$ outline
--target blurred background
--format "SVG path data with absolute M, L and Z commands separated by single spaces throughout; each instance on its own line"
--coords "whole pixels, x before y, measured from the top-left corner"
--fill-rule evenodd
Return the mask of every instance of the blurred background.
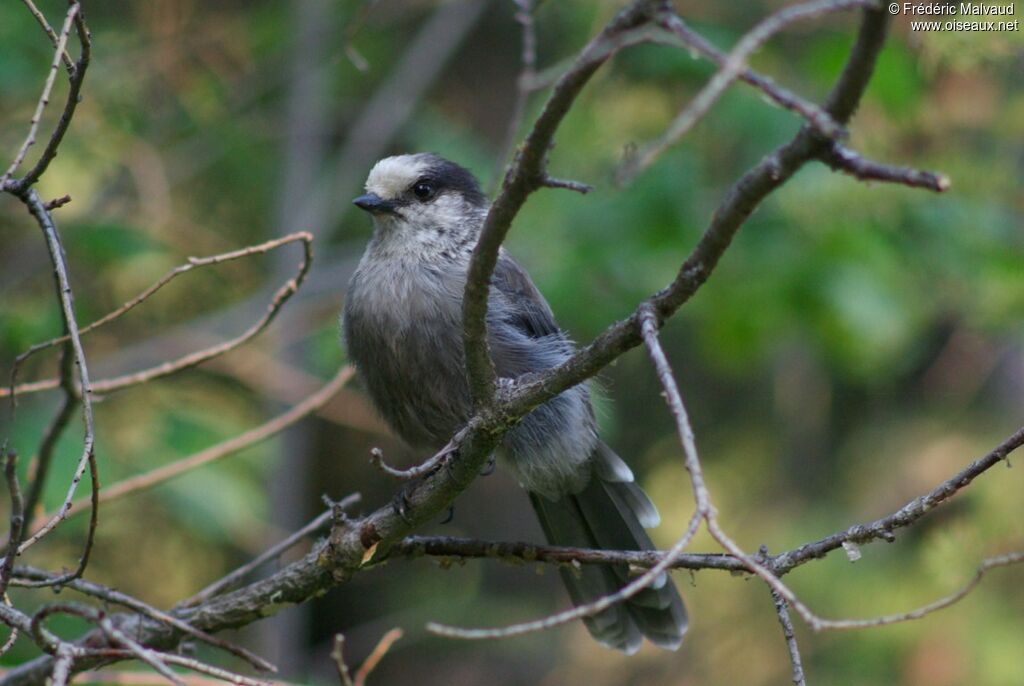
M 742 230 L 711 280 L 665 329 L 665 343 L 685 395 L 722 523 L 743 547 L 778 552 L 893 511 L 1003 440 L 1024 418 L 1024 88 L 1024 40 L 1021 33 L 915 33 L 898 17 L 852 129 L 851 145 L 872 159 L 947 172 L 954 184 L 947 195 L 851 180 L 812 163 L 765 203 Z M 307 395 L 345 363 L 336 325 L 348 277 L 370 233 L 370 220 L 349 205 L 375 159 L 398 152 L 432 150 L 464 163 L 493 189 L 514 102 L 521 47 L 512 2 L 297 0 L 292 2 L 151 0 L 137 3 L 85 3 L 95 47 L 82 105 L 40 193 L 74 198 L 58 212 L 83 324 L 116 307 L 188 257 L 226 251 L 302 229 L 314 232 L 316 259 L 308 282 L 270 330 L 254 342 L 195 371 L 105 396 L 95 409 L 103 484 L 166 464 L 253 427 Z M 787 653 L 768 592 L 760 583 L 718 572 L 675 573 L 693 617 L 688 641 L 673 655 L 647 646 L 631 659 L 599 647 L 579 624 L 504 642 L 460 643 L 427 635 L 425 621 L 487 627 L 532 619 L 568 606 L 556 571 L 478 560 L 450 565 L 399 559 L 235 636 L 281 665 L 284 681 L 334 684 L 331 636 L 344 631 L 350 662 L 357 665 L 392 626 L 406 632 L 371 677 L 370 684 L 549 685 L 784 684 L 790 681 Z M 586 342 L 672 278 L 731 183 L 801 125 L 743 84 L 735 86 L 688 137 L 626 189 L 611 182 L 626 147 L 655 137 L 713 72 L 711 65 L 669 46 L 631 48 L 594 77 L 558 133 L 551 173 L 594 184 L 589 196 L 545 189 L 530 198 L 507 241 L 575 339 Z M 102 509 L 97 547 L 87 576 L 166 608 L 245 561 L 322 510 L 320 497 L 362 492 L 363 512 L 389 502 L 396 485 L 367 464 L 374 445 L 398 465 L 418 459 L 388 434 L 354 381 L 320 413 L 274 440 Z M 796 570 L 786 581 L 820 614 L 833 619 L 905 611 L 958 589 L 983 557 L 1024 547 L 1022 475 L 1000 466 L 890 544 L 869 545 L 854 565 L 840 552 Z M 795 622 L 812 684 L 1024 684 L 1024 570 L 993 571 L 966 601 L 921 621 L 869 631 L 815 635 Z M 294 247 L 186 275 L 130 315 L 85 338 L 94 380 L 141 368 L 240 333 L 263 312 L 271 292 L 292 275 L 301 255 Z M 664 515 L 654 540 L 669 545 L 693 508 L 673 427 L 646 356 L 633 350 L 601 375 L 600 418 L 605 439 L 632 464 Z M 19 352 L 61 332 L 44 241 L 18 201 L 0 197 L 0 376 Z M 24 5 L 6 1 L 0 9 L 0 149 L 8 160 L 22 140 L 53 52 Z M 850 48 L 859 18 L 851 13 L 792 27 L 758 53 L 753 65 L 807 98 L 820 99 L 833 83 Z M 426 531 L 501 540 L 542 540 L 525 495 L 501 469 L 458 498 L 452 521 Z M 573 55 L 622 2 L 544 1 L 536 12 L 541 73 Z M 675 3 L 682 17 L 723 49 L 781 2 Z M 60 399 L 44 393 L 23 397 L 13 424 L 4 408 L 2 432 L 27 459 Z M 56 569 L 75 563 L 85 522 L 79 517 L 32 551 L 27 562 Z M 45 505 L 58 506 L 81 446 L 77 419 L 61 443 Z M 57 357 L 48 352 L 21 370 L 22 381 L 53 376 Z M 36 653 L 23 639 L 1 664 L 18 664 Z M 58 25 L 67 4 L 42 0 L 39 7 Z M 53 629 L 71 637 L 83 627 L 54 619 Z M 14 598 L 23 608 L 46 599 L 38 593 Z M 526 111 L 529 122 L 544 98 L 535 95 Z M 703 535 L 692 550 L 716 550 Z

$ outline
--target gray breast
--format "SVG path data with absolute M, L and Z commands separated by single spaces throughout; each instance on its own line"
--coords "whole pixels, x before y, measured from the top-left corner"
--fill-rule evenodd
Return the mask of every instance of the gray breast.
M 410 445 L 435 450 L 443 447 L 470 416 L 471 402 L 464 370 L 461 307 L 465 278 L 465 264 L 441 270 L 422 261 L 374 258 L 370 253 L 361 262 L 351 282 L 343 317 L 344 334 L 349 354 L 377 408 L 395 431 Z M 531 412 L 504 438 L 502 452 L 517 479 L 529 490 L 554 498 L 582 487 L 589 477 L 589 458 L 596 444 L 594 420 L 586 387 L 578 385 Z M 491 293 L 488 321 L 490 349 L 498 374 L 506 379 L 547 369 L 567 359 L 573 347 L 560 331 L 538 336 L 520 327 L 518 305 L 496 287 Z
M 343 330 L 349 355 L 380 412 L 402 438 L 412 446 L 436 449 L 444 445 L 468 417 L 470 405 L 468 389 L 463 373 L 460 305 L 464 279 L 456 273 L 445 273 L 422 263 L 390 259 L 383 261 L 366 256 L 351 281 L 343 316 Z

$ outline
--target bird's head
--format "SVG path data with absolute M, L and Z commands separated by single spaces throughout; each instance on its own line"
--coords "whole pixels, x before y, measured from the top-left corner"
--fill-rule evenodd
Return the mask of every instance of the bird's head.
M 476 233 L 487 209 L 487 200 L 473 174 L 459 165 L 432 153 L 421 153 L 395 156 L 380 160 L 370 171 L 365 187 L 366 193 L 353 201 L 356 206 L 370 213 L 379 232 L 387 233 L 394 239 L 422 243 L 434 241 L 445 243 Z

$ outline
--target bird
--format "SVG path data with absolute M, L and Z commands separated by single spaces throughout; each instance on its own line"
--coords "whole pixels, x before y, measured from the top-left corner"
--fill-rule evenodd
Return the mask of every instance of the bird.
M 372 167 L 365 184 L 365 193 L 352 202 L 372 216 L 373 233 L 349 283 L 341 318 L 343 345 L 374 405 L 396 434 L 413 448 L 438 451 L 471 419 L 472 401 L 464 364 L 462 302 L 471 256 L 489 209 L 489 201 L 471 171 L 434 153 L 414 153 L 383 158 Z M 526 491 L 550 545 L 613 550 L 655 550 L 645 529 L 659 525 L 659 514 L 625 462 L 599 438 L 588 386 L 580 383 L 534 409 L 504 436 L 497 455 Z M 576 349 L 528 274 L 502 246 L 491 278 L 486 325 L 489 351 L 499 379 L 511 379 L 552 368 L 568 359 Z M 631 654 L 639 650 L 644 637 L 657 646 L 676 651 L 689 624 L 683 600 L 666 572 L 642 591 L 583 620 L 592 637 L 604 645 Z M 615 592 L 631 580 L 628 565 L 589 565 L 559 570 L 573 605 L 580 606 Z

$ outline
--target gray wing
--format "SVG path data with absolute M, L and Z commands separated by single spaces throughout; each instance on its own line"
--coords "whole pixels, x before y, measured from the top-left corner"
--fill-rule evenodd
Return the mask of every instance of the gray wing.
M 550 336 L 564 337 L 547 302 L 533 283 L 525 270 L 510 256 L 503 249 L 499 254 L 492 279 L 492 286 L 497 292 L 496 302 L 492 302 L 493 314 L 502 320 L 510 324 L 531 338 L 540 338 Z

